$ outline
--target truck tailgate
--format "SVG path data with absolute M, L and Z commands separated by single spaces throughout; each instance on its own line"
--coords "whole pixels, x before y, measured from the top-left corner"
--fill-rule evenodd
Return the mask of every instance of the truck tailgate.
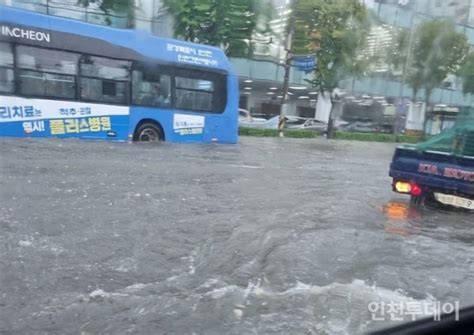
M 474 157 L 456 156 L 439 152 L 432 152 L 428 151 L 424 152 L 417 151 L 410 147 L 398 147 L 395 152 L 390 168 L 389 175 L 396 180 L 415 182 L 426 187 L 446 191 L 450 193 L 461 193 L 469 195 L 474 195 Z

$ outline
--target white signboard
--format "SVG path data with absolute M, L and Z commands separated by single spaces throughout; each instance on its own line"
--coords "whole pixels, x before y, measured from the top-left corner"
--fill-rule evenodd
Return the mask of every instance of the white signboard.
M 426 107 L 425 103 L 421 104 L 421 105 L 410 102 L 409 108 L 406 119 L 406 129 L 413 130 L 423 131 Z
M 31 99 L 16 97 L 0 96 L 0 122 L 31 121 L 49 119 L 61 119 L 97 116 L 129 115 L 129 107 L 82 102 L 77 102 L 37 99 Z
M 213 52 L 210 50 L 201 49 L 196 47 L 190 47 L 190 46 L 167 43 L 167 51 L 169 51 L 177 54 L 177 61 L 180 62 L 198 65 L 202 65 L 212 67 L 217 67 L 219 62 L 215 59 L 213 59 Z
M 192 115 L 182 114 L 175 114 L 173 120 L 173 128 L 174 132 L 181 135 L 202 134 L 205 123 L 205 117 L 203 116 Z

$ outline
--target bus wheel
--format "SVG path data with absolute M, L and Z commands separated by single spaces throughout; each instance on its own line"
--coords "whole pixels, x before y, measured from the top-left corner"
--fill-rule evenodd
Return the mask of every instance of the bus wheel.
M 135 141 L 144 142 L 151 142 L 156 143 L 164 140 L 164 138 L 162 130 L 156 125 L 152 123 L 145 123 L 141 125 L 140 125 L 136 132 Z

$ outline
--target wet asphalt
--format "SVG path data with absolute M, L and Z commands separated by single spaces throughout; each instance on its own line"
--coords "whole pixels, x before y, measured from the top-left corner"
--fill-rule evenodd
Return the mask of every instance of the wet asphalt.
M 412 207 L 406 197 L 392 193 L 387 169 L 395 146 L 391 144 L 304 139 L 258 138 L 242 137 L 238 145 L 168 144 L 154 145 L 70 140 L 0 139 L 0 334 L 357 334 L 396 323 L 386 316 L 383 321 L 374 320 L 367 306 L 374 301 L 395 302 L 418 301 L 459 302 L 460 306 L 474 305 L 474 221 L 471 214 Z

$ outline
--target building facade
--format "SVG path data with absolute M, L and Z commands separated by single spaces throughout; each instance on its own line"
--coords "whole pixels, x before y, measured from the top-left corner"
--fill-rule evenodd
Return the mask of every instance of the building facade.
M 273 115 L 280 112 L 285 71 L 284 63 L 287 52 L 285 48 L 287 27 L 291 14 L 291 0 L 265 0 L 271 2 L 274 10 L 269 23 L 273 32 L 272 37 L 254 35 L 255 48 L 252 58 L 231 58 L 235 70 L 240 79 L 241 107 L 249 110 L 255 114 Z M 372 55 L 383 54 L 399 29 L 414 29 L 421 21 L 437 17 L 449 17 L 457 23 L 457 30 L 467 35 L 472 50 L 474 51 L 474 0 L 454 0 L 450 1 L 426 0 L 363 0 L 374 18 L 371 33 L 367 36 L 368 48 L 366 52 Z M 128 28 L 144 30 L 163 37 L 173 37 L 173 19 L 164 9 L 162 0 L 135 0 L 135 10 L 132 16 L 120 12 L 104 13 L 96 2 L 91 1 L 87 7 L 78 4 L 78 0 L 0 0 L 0 4 L 7 5 L 44 13 L 50 15 L 62 16 L 97 24 L 105 24 L 120 28 Z M 361 78 L 349 78 L 341 83 L 341 96 L 345 96 L 347 102 L 366 104 L 369 99 L 377 100 L 381 105 L 390 107 L 411 97 L 411 88 L 401 83 L 401 74 L 392 72 L 381 56 L 380 60 L 373 64 L 368 74 Z M 306 79 L 311 79 L 311 75 L 292 67 L 290 71 L 288 114 L 309 117 L 314 117 L 319 93 L 307 85 Z M 451 106 L 472 106 L 472 98 L 462 94 L 462 86 L 458 77 L 450 76 L 447 80 L 447 84 L 432 93 L 432 104 Z M 423 97 L 423 91 L 418 95 Z

